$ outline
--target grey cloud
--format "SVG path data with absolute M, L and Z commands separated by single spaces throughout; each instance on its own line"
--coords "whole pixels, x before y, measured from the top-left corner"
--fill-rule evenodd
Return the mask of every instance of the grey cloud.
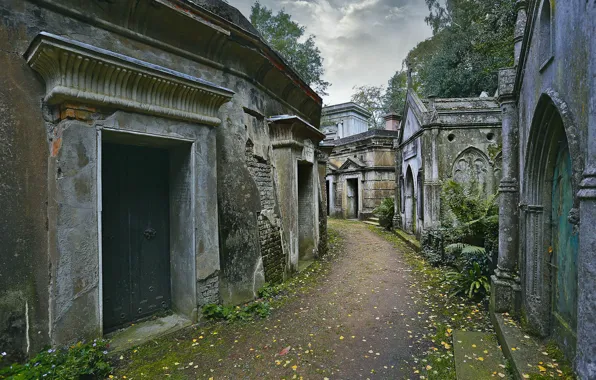
M 283 8 L 298 22 L 307 27 L 307 34 L 315 34 L 323 57 L 326 71 L 325 79 L 333 84 L 324 100 L 327 105 L 350 100 L 353 86 L 362 85 L 385 85 L 387 81 L 401 65 L 409 50 L 419 42 L 431 36 L 431 31 L 424 21 L 427 11 L 424 0 L 260 0 L 262 4 L 277 11 Z M 236 7 L 248 17 L 254 0 L 229 0 L 230 4 Z

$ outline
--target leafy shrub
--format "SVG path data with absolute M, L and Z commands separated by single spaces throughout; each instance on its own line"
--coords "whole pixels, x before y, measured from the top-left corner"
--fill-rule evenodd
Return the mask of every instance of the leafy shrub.
M 261 318 L 265 318 L 270 315 L 271 307 L 268 302 L 261 302 L 257 301 L 242 307 L 238 306 L 235 307 L 216 304 L 211 304 L 205 305 L 202 309 L 203 316 L 209 320 L 222 320 L 233 321 L 240 320 L 244 321 L 253 320 L 256 315 Z
M 498 234 L 498 207 L 496 203 L 497 194 L 487 196 L 478 184 L 473 181 L 465 186 L 452 180 L 447 180 L 442 187 L 441 200 L 446 212 L 442 219 L 442 226 L 447 229 L 447 234 L 452 242 L 480 243 L 479 245 L 484 245 L 484 240 L 487 235 L 491 235 Z
M 445 276 L 445 280 L 448 282 L 452 289 L 452 295 L 467 295 L 469 299 L 476 298 L 483 298 L 490 293 L 490 284 L 488 276 L 484 272 L 483 268 L 476 262 L 473 262 L 471 268 L 467 270 L 463 270 L 462 272 L 448 272 Z
M 104 340 L 94 340 L 93 342 L 87 343 L 79 342 L 69 348 L 59 349 L 47 349 L 38 354 L 28 362 L 24 364 L 14 364 L 6 368 L 0 369 L 0 379 L 21 379 L 25 380 L 42 379 L 68 380 L 77 379 L 103 379 L 113 370 L 107 359 L 107 353 L 108 343 Z
M 269 283 L 265 283 L 262 288 L 258 290 L 258 294 L 259 298 L 269 299 L 274 297 L 281 293 L 283 287 L 279 284 L 277 285 L 273 285 Z
M 385 198 L 378 207 L 373 210 L 373 213 L 379 218 L 379 222 L 380 226 L 384 227 L 385 229 L 390 230 L 392 226 L 394 214 L 394 198 Z

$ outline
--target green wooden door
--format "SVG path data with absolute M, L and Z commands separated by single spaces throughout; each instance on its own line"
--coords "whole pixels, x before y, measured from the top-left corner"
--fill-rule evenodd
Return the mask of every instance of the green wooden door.
M 551 265 L 553 269 L 553 306 L 555 334 L 564 346 L 568 346 L 575 335 L 577 319 L 577 268 L 578 236 L 573 226 L 568 220 L 569 213 L 573 207 L 572 173 L 571 160 L 568 145 L 564 144 L 558 153 L 554 172 L 552 198 L 552 248 Z

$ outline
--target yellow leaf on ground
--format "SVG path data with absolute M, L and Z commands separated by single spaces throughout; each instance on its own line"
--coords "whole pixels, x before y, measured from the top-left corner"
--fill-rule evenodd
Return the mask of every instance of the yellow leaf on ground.
M 538 365 L 538 370 L 539 368 L 540 372 L 545 372 L 547 371 L 546 368 L 540 365 Z

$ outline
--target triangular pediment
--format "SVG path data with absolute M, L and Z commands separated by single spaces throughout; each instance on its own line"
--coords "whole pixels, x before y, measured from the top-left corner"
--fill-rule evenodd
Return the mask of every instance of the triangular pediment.
M 364 168 L 366 165 L 360 161 L 360 160 L 349 157 L 339 168 L 338 170 L 340 171 L 349 170 L 356 170 Z

